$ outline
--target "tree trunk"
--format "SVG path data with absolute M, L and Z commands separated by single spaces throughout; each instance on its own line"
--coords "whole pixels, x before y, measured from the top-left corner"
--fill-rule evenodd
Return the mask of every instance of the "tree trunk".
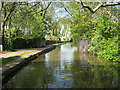
M 0 31 L 0 53 L 2 53 L 2 34 L 1 30 Z M 1 10 L 2 6 L 2 2 L 0 0 L 0 29 L 1 29 Z
M 4 21 L 1 25 L 2 36 L 2 40 L 3 50 L 5 49 L 4 46 L 4 32 L 5 28 L 4 30 L 5 23 Z
M 7 21 L 13 11 L 14 11 L 16 2 L 14 2 L 13 1 L 12 6 L 9 12 L 7 14 L 6 9 L 7 8 L 3 7 L 5 11 L 4 19 L 2 23 L 1 24 L 2 37 L 2 40 L 3 50 L 5 50 L 4 43 L 4 30 L 6 29 L 4 29 L 6 21 Z
M 2 36 L 2 40 L 3 50 L 5 50 L 5 48 L 4 45 L 5 47 L 4 42 L 5 44 L 4 37 L 5 37 L 4 33 L 5 29 L 5 25 L 6 21 L 3 21 L 1 25 Z M 6 8 L 4 6 L 4 20 L 6 17 Z
M 11 25 L 11 16 L 10 18 L 9 24 L 9 28 L 8 41 L 9 49 L 11 49 L 11 27 L 10 29 Z

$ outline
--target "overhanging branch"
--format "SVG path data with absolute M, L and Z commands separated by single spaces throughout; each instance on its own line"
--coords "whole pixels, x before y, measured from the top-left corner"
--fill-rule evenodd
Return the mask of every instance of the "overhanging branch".
M 67 11 L 72 17 L 72 15 L 67 9 L 64 5 L 63 6 L 66 12 Z
M 42 9 L 36 13 L 42 12 L 47 10 L 51 4 L 51 2 L 43 9 Z M 41 16 L 42 16 L 42 15 L 41 14 Z
M 88 5 L 83 4 L 82 0 L 78 1 L 80 0 L 75 0 L 76 2 L 81 3 L 81 6 L 82 4 L 83 8 L 87 8 L 93 13 L 94 13 L 101 7 L 113 6 L 120 5 L 120 2 L 115 3 L 111 3 L 105 4 L 99 3 L 95 9 L 93 9 Z
M 45 11 L 43 17 L 44 19 L 45 17 L 45 13 L 46 15 L 47 10 L 51 4 L 51 1 L 44 10 Z

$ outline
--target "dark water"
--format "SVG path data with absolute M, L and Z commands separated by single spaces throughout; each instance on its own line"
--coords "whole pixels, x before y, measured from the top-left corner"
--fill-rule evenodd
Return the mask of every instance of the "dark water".
M 118 78 L 119 80 L 118 69 L 118 64 L 116 63 L 111 63 L 110 61 L 101 59 L 97 59 L 96 57 L 91 55 L 87 53 L 82 53 L 78 52 L 76 47 L 72 47 L 72 45 L 71 44 L 67 44 L 56 48 L 56 49 L 46 54 L 42 55 L 38 58 L 34 60 L 28 65 L 26 66 L 21 70 L 14 76 L 4 85 L 2 86 L 5 88 L 46 88 L 117 88 L 119 87 Z

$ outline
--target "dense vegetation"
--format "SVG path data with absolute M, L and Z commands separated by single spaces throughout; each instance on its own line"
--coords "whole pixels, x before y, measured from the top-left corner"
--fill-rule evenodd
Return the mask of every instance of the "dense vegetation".
M 73 14 L 72 15 L 72 18 L 69 18 L 68 22 L 71 28 L 72 35 L 73 41 L 74 43 L 78 45 L 80 43 L 78 43 L 80 39 L 86 39 L 90 40 L 89 48 L 89 52 L 93 53 L 101 57 L 111 60 L 116 61 L 120 61 L 119 57 L 118 48 L 118 35 L 120 28 L 119 22 L 118 21 L 120 17 L 119 18 L 120 11 L 119 7 L 114 7 L 102 8 L 95 13 L 96 14 L 90 14 L 92 13 L 85 9 L 79 9 L 79 4 L 74 3 L 70 3 L 65 5 L 69 7 L 69 13 Z M 94 4 L 96 4 L 95 2 Z M 110 14 L 111 12 L 111 16 Z M 72 11 L 73 10 L 75 11 Z
M 93 32 L 95 32 L 91 34 L 94 35 L 91 39 L 91 44 L 90 42 L 91 47 L 90 48 L 90 52 L 92 52 L 96 54 L 101 57 L 108 58 L 106 59 L 114 60 L 118 61 L 119 60 L 118 53 L 118 29 L 119 25 L 117 23 L 113 23 L 107 16 L 108 15 L 103 14 L 100 18 L 98 18 L 96 27 L 93 28 Z
M 120 11 L 120 7 L 115 7 L 117 6 L 111 7 L 112 6 L 100 8 L 95 14 L 91 13 L 88 9 L 84 8 L 78 3 L 74 2 L 66 3 L 57 3 L 45 2 L 47 3 L 41 2 L 36 2 L 32 3 L 24 2 L 5 2 L 3 3 L 2 4 L 2 38 L 4 49 L 4 50 L 8 49 L 8 50 L 13 48 L 17 39 L 22 40 L 21 42 L 25 43 L 21 45 L 25 46 L 25 44 L 30 47 L 34 47 L 34 41 L 35 38 L 44 39 L 44 38 L 57 41 L 59 42 L 61 41 L 61 37 L 65 37 L 64 40 L 70 40 L 70 38 L 73 38 L 73 44 L 74 42 L 77 46 L 80 39 L 89 39 L 90 41 L 89 47 L 90 52 L 95 54 L 101 57 L 106 58 L 110 60 L 116 61 L 120 61 L 119 59 L 118 44 L 119 40 L 118 39 L 118 35 L 120 28 L 118 20 L 119 20 Z M 89 2 L 85 4 L 87 4 L 92 5 L 94 9 L 98 3 L 89 3 Z M 56 9 L 58 9 L 59 8 L 63 8 L 59 12 L 59 14 L 57 14 Z M 60 13 L 65 14 L 64 16 L 60 16 Z M 33 42 L 29 42 L 29 41 L 33 41 Z M 32 44 L 33 46 L 29 45 Z
M 25 48 L 36 47 L 35 41 L 36 43 L 37 39 L 42 40 L 46 39 L 45 38 L 45 35 L 48 34 L 52 29 L 54 32 L 54 28 L 59 26 L 60 28 L 59 24 L 55 24 L 58 22 L 55 22 L 52 18 L 53 14 L 51 15 L 50 11 L 54 12 L 54 11 L 51 6 L 50 8 L 51 3 L 41 3 L 37 2 L 33 3 L 23 2 L 3 2 L 2 5 L 2 20 L 3 22 L 1 23 L 2 27 L 2 40 L 3 48 L 4 50 L 8 50 L 16 48 Z M 48 12 L 47 10 L 48 8 L 49 10 Z M 53 34 L 54 36 L 54 33 Z

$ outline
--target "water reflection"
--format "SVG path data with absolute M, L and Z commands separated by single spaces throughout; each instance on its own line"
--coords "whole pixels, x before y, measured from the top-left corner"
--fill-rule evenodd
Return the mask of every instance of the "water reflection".
M 9 88 L 107 88 L 118 87 L 118 64 L 116 63 L 112 63 L 109 61 L 101 59 L 97 59 L 96 57 L 91 55 L 87 53 L 82 53 L 78 52 L 76 47 L 72 47 L 71 44 L 67 44 L 65 45 L 60 46 L 62 47 L 58 47 L 54 50 L 46 54 L 42 55 L 38 58 L 32 61 L 29 65 L 25 67 L 18 73 L 6 83 L 6 84 L 2 86 L 5 88 L 11 87 Z

